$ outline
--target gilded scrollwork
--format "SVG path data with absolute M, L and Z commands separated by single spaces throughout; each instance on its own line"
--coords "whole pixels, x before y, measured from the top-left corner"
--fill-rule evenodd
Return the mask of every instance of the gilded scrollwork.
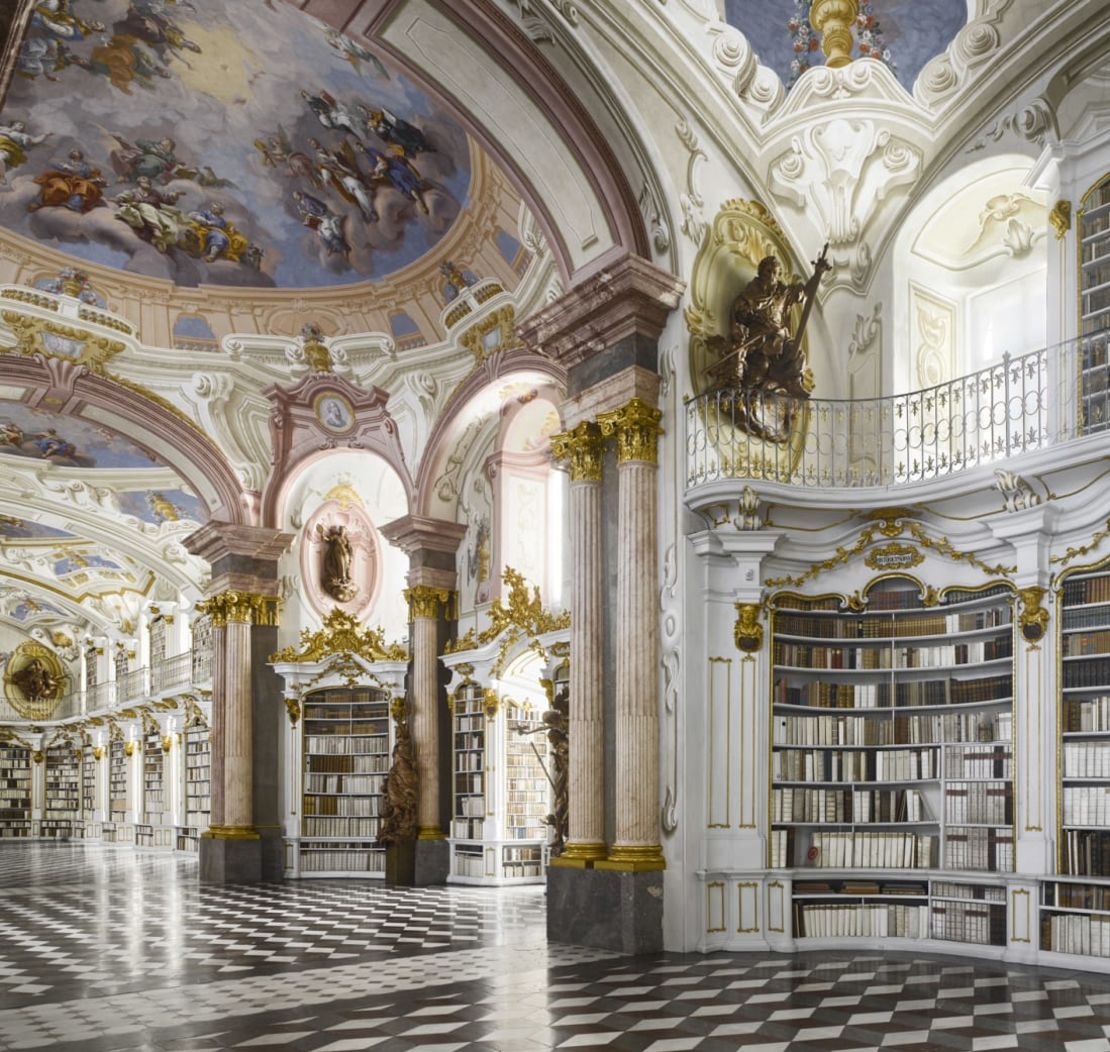
M 197 610 L 210 616 L 213 626 L 218 628 L 225 627 L 230 623 L 241 623 L 265 626 L 275 626 L 278 622 L 278 608 L 281 601 L 279 597 L 227 589 L 197 604 Z
M 635 396 L 622 408 L 598 415 L 598 424 L 602 436 L 617 436 L 618 463 L 637 461 L 656 463 L 658 458 L 658 438 L 663 432 L 660 423 L 662 412 Z
M 556 459 L 569 461 L 571 481 L 600 481 L 602 476 L 603 441 L 597 424 L 587 421 L 582 421 L 572 429 L 552 436 L 551 441 L 552 454 Z
M 407 660 L 408 650 L 400 643 L 387 644 L 382 629 L 362 628 L 354 616 L 338 608 L 326 616 L 321 630 L 306 629 L 301 632 L 299 643 L 288 646 L 270 656 L 270 662 L 317 663 L 329 657 L 344 655 L 355 655 L 369 662 Z

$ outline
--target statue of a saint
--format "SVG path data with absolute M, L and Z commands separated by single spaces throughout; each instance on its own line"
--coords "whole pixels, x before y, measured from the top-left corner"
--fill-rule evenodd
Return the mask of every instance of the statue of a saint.
M 808 398 L 813 386 L 812 376 L 806 365 L 801 339 L 821 275 L 831 267 L 826 258 L 827 244 L 814 264 L 814 274 L 805 284 L 780 282 L 781 265 L 776 257 L 769 255 L 760 260 L 756 275 L 736 297 L 731 308 L 729 336 L 715 338 L 709 345 L 722 356 L 708 371 L 716 386 L 748 393 L 784 395 L 801 399 Z M 790 331 L 790 311 L 798 303 L 803 304 L 803 313 L 795 334 Z
M 358 594 L 358 587 L 352 577 L 353 551 L 349 535 L 345 526 L 331 526 L 325 531 L 319 524 L 316 529 L 324 542 L 325 548 L 322 568 L 321 583 L 325 592 L 340 602 L 348 602 Z
M 415 765 L 413 744 L 407 718 L 397 721 L 396 740 L 392 755 L 392 764 L 384 782 L 381 820 L 377 843 L 386 846 L 415 840 L 417 835 L 417 777 Z
M 559 855 L 563 851 L 569 831 L 569 738 L 569 695 L 567 687 L 563 686 L 554 696 L 551 709 L 545 711 L 542 718 L 547 731 L 551 769 L 550 777 L 553 791 L 553 811 L 545 821 L 552 829 L 549 843 L 552 855 Z
M 30 702 L 39 703 L 50 701 L 56 698 L 64 680 L 64 676 L 53 674 L 40 658 L 36 657 L 10 676 L 11 682 L 16 685 Z

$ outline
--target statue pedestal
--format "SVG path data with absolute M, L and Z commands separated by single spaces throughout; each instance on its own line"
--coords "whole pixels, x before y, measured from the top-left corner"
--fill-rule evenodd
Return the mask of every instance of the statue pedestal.
M 390 885 L 411 887 L 415 885 L 415 856 L 416 842 L 411 840 L 388 846 L 386 852 L 385 882 Z

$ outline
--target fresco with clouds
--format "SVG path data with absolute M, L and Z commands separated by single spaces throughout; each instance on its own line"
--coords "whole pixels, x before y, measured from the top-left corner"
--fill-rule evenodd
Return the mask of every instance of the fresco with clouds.
M 853 56 L 876 59 L 888 65 L 905 88 L 910 91 L 923 66 L 933 57 L 943 52 L 968 19 L 967 0 L 861 0 L 859 14 L 854 30 L 855 44 Z M 726 19 L 745 34 L 761 62 L 777 72 L 787 87 L 792 86 L 806 69 L 825 63 L 818 35 L 809 27 L 811 0 L 725 0 Z
M 156 491 L 125 491 L 117 495 L 121 512 L 132 515 L 144 521 L 157 525 L 164 522 L 189 521 L 203 524 L 207 521 L 208 515 L 202 503 L 195 497 L 179 489 Z
M 387 62 L 287 4 L 264 0 L 50 0 L 37 4 L 0 122 L 0 224 L 84 259 L 192 285 L 308 287 L 380 279 L 423 255 L 440 240 L 466 202 L 470 181 L 469 142 L 461 126 Z
M 79 418 L 37 411 L 19 402 L 0 400 L 0 457 L 14 457 L 45 461 L 68 467 L 130 468 L 158 466 L 161 462 L 133 442 L 111 431 Z
M 0 514 L 0 540 L 77 540 L 76 536 L 70 532 L 43 524 L 4 514 Z

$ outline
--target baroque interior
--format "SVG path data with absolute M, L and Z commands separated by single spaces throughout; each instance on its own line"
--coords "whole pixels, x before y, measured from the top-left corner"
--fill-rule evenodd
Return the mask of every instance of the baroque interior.
M 1110 966 L 1110 25 L 1098 0 L 575 0 L 22 0 L 5 12 L 0 127 L 0 840 L 92 841 L 194 856 L 200 881 L 215 884 L 349 878 L 402 886 L 545 884 L 549 939 L 618 953 L 779 951 L 882 946 L 1101 972 Z

